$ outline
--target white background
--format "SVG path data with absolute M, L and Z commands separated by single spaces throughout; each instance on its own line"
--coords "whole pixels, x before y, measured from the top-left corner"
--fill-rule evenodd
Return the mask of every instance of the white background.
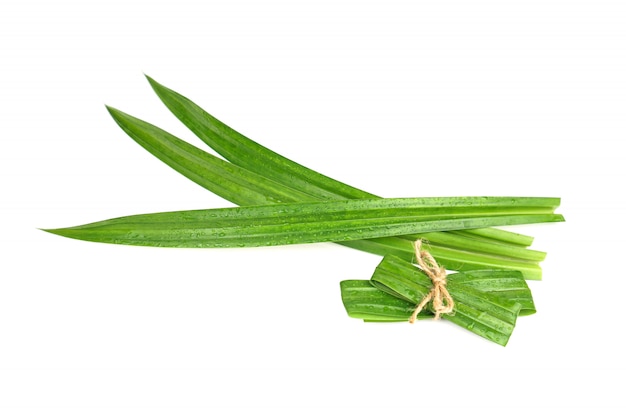
M 204 1 L 3 1 L 0 7 L 0 211 L 0 416 L 181 416 L 253 414 L 294 415 L 368 415 L 423 414 L 524 415 L 580 410 L 608 416 L 624 415 L 624 225 L 624 140 L 626 132 L 626 8 L 624 1 Z M 272 149 L 321 172 L 383 196 L 519 195 L 560 196 L 567 223 L 515 228 L 536 236 L 535 248 L 548 251 L 543 282 L 531 282 L 539 313 L 521 319 L 506 349 L 447 323 L 369 325 L 347 317 L 340 300 L 340 279 L 368 279 L 380 258 L 330 244 L 238 250 L 177 250 L 113 246 L 69 240 L 41 232 L 37 227 L 63 227 L 129 214 L 230 205 L 166 167 L 134 143 L 109 119 L 104 103 L 154 123 L 196 144 L 200 143 L 163 107 L 143 77 L 143 73 L 186 95 L 230 125 Z

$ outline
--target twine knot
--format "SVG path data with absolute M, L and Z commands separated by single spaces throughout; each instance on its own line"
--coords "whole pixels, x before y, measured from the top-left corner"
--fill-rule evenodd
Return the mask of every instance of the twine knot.
M 422 240 L 418 240 L 414 243 L 416 258 L 416 262 L 426 275 L 431 279 L 433 286 L 431 290 L 422 300 L 417 306 L 409 320 L 410 323 L 414 323 L 418 315 L 427 304 L 432 300 L 432 309 L 435 314 L 434 320 L 439 320 L 442 314 L 449 314 L 453 312 L 454 308 L 454 302 L 446 287 L 447 281 L 446 279 L 447 275 L 445 269 L 437 263 L 431 254 L 427 251 L 421 251 Z

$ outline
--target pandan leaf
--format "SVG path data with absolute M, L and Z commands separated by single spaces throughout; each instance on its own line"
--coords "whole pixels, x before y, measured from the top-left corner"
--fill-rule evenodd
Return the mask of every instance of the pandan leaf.
M 449 274 L 447 287 L 455 303 L 455 310 L 453 315 L 445 314 L 441 317 L 500 345 L 506 345 L 512 333 L 518 316 L 535 312 L 532 297 L 521 275 L 507 271 L 479 271 L 473 276 L 465 273 Z M 416 306 L 431 289 L 433 283 L 422 271 L 412 264 L 394 256 L 386 256 L 376 269 L 370 281 L 345 281 L 341 282 L 342 300 L 349 316 L 367 321 L 408 321 Z M 417 318 L 431 318 L 433 314 L 423 310 Z
M 221 178 L 219 173 L 230 167 L 224 162 L 147 123 L 114 109 L 110 109 L 112 115 L 121 127 L 134 139 L 164 162 L 206 188 L 240 205 L 298 201 L 309 201 L 313 199 L 344 198 L 325 193 L 325 198 L 309 187 L 298 189 L 299 180 L 286 184 L 267 179 L 266 175 L 279 180 L 275 173 L 286 167 L 300 166 L 244 137 L 213 118 L 189 100 L 149 79 L 163 101 L 188 124 L 197 126 L 193 130 L 197 133 L 207 127 L 203 123 L 214 126 L 212 138 L 225 146 L 216 149 L 227 156 L 248 155 L 256 164 L 247 164 L 246 168 L 257 170 L 264 166 L 263 175 L 246 169 L 228 173 Z M 523 244 L 529 244 L 531 239 L 522 235 L 490 229 L 480 229 L 461 232 L 432 232 L 427 235 L 385 238 L 387 240 L 352 241 L 339 244 L 378 254 L 394 253 L 409 261 L 411 257 L 410 243 L 418 238 L 428 239 L 434 252 L 446 267 L 464 270 L 488 268 L 514 268 L 523 272 L 527 279 L 541 279 L 541 269 L 537 263 L 545 257 L 544 253 L 523 248 Z M 335 181 L 302 167 L 298 172 L 306 177 L 316 174 L 322 183 L 336 185 Z M 344 184 L 340 189 L 344 192 L 358 190 Z M 219 135 L 231 136 L 238 140 L 226 142 Z M 361 191 L 362 198 L 372 195 Z M 392 252 L 387 251 L 390 244 L 393 248 Z M 172 154 L 171 147 L 179 151 Z M 242 146 L 238 151 L 232 151 L 238 146 Z M 234 154 L 227 153 L 229 148 Z
M 186 97 L 160 84 L 150 77 L 146 76 L 153 89 L 169 110 L 199 138 L 223 157 L 237 165 L 258 173 L 274 180 L 323 199 L 347 198 L 352 199 L 368 199 L 378 197 L 373 194 L 361 190 L 328 177 L 288 159 L 239 133 L 208 113 Z M 515 243 L 525 242 L 528 246 L 532 242 L 532 238 L 502 230 L 492 229 L 486 231 L 477 231 L 477 235 L 502 242 Z M 475 231 L 466 231 L 471 235 Z
M 401 199 L 345 200 L 329 202 L 297 203 L 218 209 L 183 211 L 128 216 L 69 228 L 46 230 L 52 233 L 77 239 L 99 242 L 134 245 L 170 247 L 248 247 L 320 242 L 346 241 L 438 230 L 453 230 L 488 226 L 563 221 L 562 216 L 552 213 L 553 198 L 467 197 L 463 198 L 425 198 Z

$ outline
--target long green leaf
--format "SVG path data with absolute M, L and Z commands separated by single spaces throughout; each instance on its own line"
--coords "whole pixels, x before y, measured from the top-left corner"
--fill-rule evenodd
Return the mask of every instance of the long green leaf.
M 523 273 L 525 279 L 534 280 L 541 280 L 541 270 L 537 262 L 520 259 L 509 258 L 480 252 L 475 252 L 438 245 L 428 244 L 429 252 L 447 269 L 461 271 L 479 270 L 487 268 L 496 269 L 506 269 L 519 271 Z M 382 256 L 389 255 L 394 255 L 410 262 L 414 260 L 414 241 L 395 237 L 385 237 L 373 239 L 344 242 L 339 243 L 345 246 Z
M 157 94 L 171 111 L 199 137 L 206 143 L 227 159 L 243 167 L 270 177 L 281 183 L 287 183 L 295 188 L 304 189 L 310 194 L 322 199 L 331 198 L 371 198 L 373 195 L 329 178 L 296 163 L 260 145 L 235 131 L 206 112 L 190 100 L 147 77 Z M 506 259 L 510 259 L 514 262 L 534 261 L 534 265 L 529 265 L 521 269 L 528 279 L 541 279 L 541 270 L 537 263 L 545 258 L 545 253 L 526 249 L 519 246 L 528 246 L 533 242 L 531 237 L 495 229 L 478 229 L 461 232 L 438 232 L 430 233 L 426 236 L 407 236 L 402 239 L 413 241 L 419 238 L 429 240 L 434 247 L 447 248 L 439 253 L 442 262 L 467 270 L 476 267 L 495 267 L 512 268 L 506 265 Z M 380 254 L 384 254 L 384 246 L 375 241 L 350 243 L 345 246 Z M 488 263 L 483 263 L 476 258 L 475 253 L 480 253 L 489 258 Z M 455 252 L 455 259 L 445 258 L 446 254 Z M 403 244 L 397 241 L 396 245 Z
M 290 201 L 312 201 L 316 199 L 301 192 L 287 187 L 274 181 L 211 155 L 155 126 L 127 114 L 114 108 L 107 106 L 108 111 L 120 127 L 133 139 L 152 154 L 183 175 L 207 189 L 224 198 L 238 205 L 263 204 L 269 204 Z
M 272 205 L 203 210 L 183 211 L 128 216 L 69 228 L 47 230 L 52 233 L 78 239 L 101 242 L 133 245 L 177 247 L 232 247 L 267 246 L 304 243 L 346 241 L 440 230 L 456 230 L 497 225 L 505 225 L 563 221 L 562 216 L 552 213 L 552 199 L 540 198 L 514 198 L 482 197 L 478 198 L 425 198 L 403 199 L 347 200 L 326 202 L 277 204 Z
M 109 107 L 110 112 L 114 119 L 131 138 L 168 165 L 207 189 L 239 205 L 255 205 L 275 202 L 311 201 L 312 197 L 215 157 L 148 123 Z M 513 268 L 524 272 L 526 279 L 540 279 L 541 271 L 537 263 L 524 262 L 535 252 L 517 246 L 500 244 L 490 248 L 490 252 L 477 252 L 469 249 L 486 243 L 470 236 L 469 244 L 459 244 L 454 234 L 458 232 L 428 233 L 427 238 L 430 242 L 431 250 L 446 267 L 453 269 Z M 371 239 L 363 241 L 337 242 L 342 245 L 380 255 L 391 253 L 410 261 L 413 255 L 412 242 L 417 237 L 391 237 L 382 239 Z M 526 254 L 511 257 L 510 250 L 521 250 Z M 486 231 L 494 229 L 480 229 Z
M 334 180 L 287 159 L 249 139 L 215 118 L 187 98 L 160 84 L 150 77 L 146 76 L 155 92 L 175 116 L 202 140 L 219 154 L 237 165 L 247 166 L 249 170 L 268 176 L 283 184 L 289 184 L 295 188 L 322 199 L 352 198 L 356 199 L 377 197 L 371 194 Z
M 155 92 L 170 111 L 197 136 L 220 155 L 237 165 L 273 179 L 281 184 L 288 184 L 294 188 L 321 199 L 335 199 L 340 198 L 361 199 L 376 198 L 377 196 L 335 180 L 303 166 L 282 156 L 250 139 L 218 120 L 186 97 L 160 84 L 150 77 L 146 76 L 150 84 Z M 518 244 L 522 242 L 529 246 L 533 238 L 501 230 L 492 229 L 487 231 L 480 230 L 476 231 L 471 230 L 466 232 L 499 241 Z M 412 237 L 411 240 L 415 240 L 419 237 Z
M 272 202 L 310 201 L 313 197 L 217 158 L 195 147 L 152 125 L 109 107 L 112 116 L 125 132 L 142 146 L 164 162 L 204 187 L 240 205 L 261 204 Z M 530 251 L 519 246 L 503 244 L 493 245 L 493 241 L 484 241 L 478 236 L 473 236 L 463 244 L 452 232 L 445 233 L 435 232 L 427 234 L 433 251 L 439 250 L 438 257 L 448 268 L 459 268 L 464 270 L 489 267 L 496 268 L 515 268 L 523 271 L 527 279 L 540 279 L 541 271 L 536 262 L 530 264 L 523 261 L 536 259 L 543 256 L 542 252 Z M 383 255 L 387 253 L 388 246 L 408 248 L 416 236 L 386 238 L 385 242 L 376 240 L 343 242 L 339 244 L 372 253 Z M 411 249 L 390 252 L 411 260 L 412 255 Z M 490 252 L 475 251 L 474 247 Z M 480 229 L 486 233 L 494 229 Z

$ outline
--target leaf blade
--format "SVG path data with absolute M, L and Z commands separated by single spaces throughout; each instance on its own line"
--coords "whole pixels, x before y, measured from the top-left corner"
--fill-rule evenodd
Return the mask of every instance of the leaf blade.
M 254 204 L 267 204 L 297 200 L 304 201 L 312 201 L 311 197 L 296 190 L 292 190 L 282 185 L 215 157 L 153 125 L 107 105 L 107 110 L 118 125 L 136 142 L 166 164 L 188 178 L 205 188 L 222 197 L 239 205 Z
M 244 167 L 254 172 L 261 173 L 283 184 L 290 184 L 295 188 L 316 196 L 320 199 L 335 199 L 339 198 L 360 199 L 376 198 L 377 196 L 333 179 L 299 164 L 263 146 L 228 126 L 207 112 L 188 98 L 146 76 L 149 83 L 157 95 L 169 110 L 199 138 L 223 157 L 237 165 Z M 498 229 L 476 230 L 469 230 L 465 233 L 471 234 L 475 233 L 488 239 L 509 243 L 532 242 L 532 238 L 526 236 Z
M 489 292 L 479 290 L 460 282 L 456 284 L 452 277 L 448 283 L 448 289 L 455 302 L 454 314 L 441 316 L 444 320 L 448 320 L 465 328 L 483 337 L 502 345 L 506 345 L 512 333 L 521 308 L 520 304 Z M 394 256 L 386 256 L 377 267 L 370 281 L 380 284 L 378 288 L 407 302 L 417 305 L 430 290 L 432 284 L 427 276 L 415 266 Z
M 345 200 L 324 202 L 279 204 L 219 209 L 180 211 L 129 216 L 68 228 L 46 230 L 52 233 L 77 239 L 100 242 L 133 245 L 168 247 L 246 247 L 307 243 L 348 241 L 437 230 L 455 230 L 483 226 L 562 221 L 562 216 L 553 214 L 525 214 L 526 207 L 520 208 L 522 214 L 512 214 L 516 208 L 495 206 L 485 214 L 485 207 L 474 207 L 470 204 L 451 217 L 447 214 L 436 213 L 425 215 L 419 211 L 421 206 L 431 204 L 431 199 L 406 199 Z M 437 199 L 432 201 L 452 201 L 458 205 L 458 199 Z M 506 210 L 506 214 L 500 215 L 497 210 Z M 494 204 L 498 204 L 499 198 L 493 198 Z

